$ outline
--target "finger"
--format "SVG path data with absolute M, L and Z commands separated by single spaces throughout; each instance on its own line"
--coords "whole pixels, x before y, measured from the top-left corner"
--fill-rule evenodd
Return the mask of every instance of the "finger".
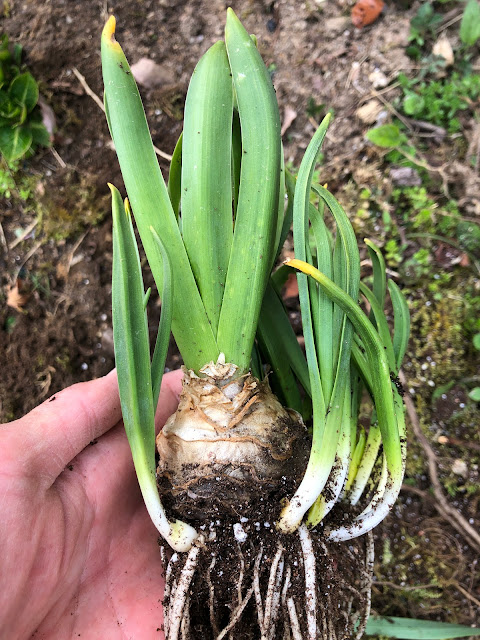
M 137 486 L 131 452 L 123 425 L 120 421 L 115 427 L 95 442 L 95 446 L 87 446 L 72 462 L 71 466 L 74 471 L 80 473 L 85 479 L 85 485 L 88 492 L 93 491 L 96 497 L 94 501 L 101 509 L 106 509 L 106 504 L 118 505 L 118 500 L 124 500 L 132 486 Z M 168 372 L 163 377 L 156 417 L 156 426 L 159 431 L 168 417 L 176 410 L 181 389 L 181 382 L 183 375 L 181 371 Z M 69 467 L 61 477 L 69 481 L 75 478 Z
M 164 374 L 163 378 L 155 417 L 156 435 L 164 425 L 167 419 L 175 412 L 177 408 L 182 387 L 183 373 L 181 370 L 177 370 Z
M 74 385 L 56 394 L 22 418 L 6 426 L 0 435 L 8 447 L 10 455 L 15 459 L 22 473 L 29 477 L 33 476 L 40 481 L 44 480 L 49 486 L 66 467 L 70 461 L 90 443 L 100 437 L 118 423 L 121 417 L 116 370 L 104 377 L 93 381 Z

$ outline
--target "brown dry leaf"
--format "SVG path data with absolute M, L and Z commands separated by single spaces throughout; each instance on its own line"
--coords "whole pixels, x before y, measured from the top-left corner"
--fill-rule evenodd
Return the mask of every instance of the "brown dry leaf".
M 7 306 L 12 308 L 19 312 L 23 312 L 23 308 L 27 302 L 30 296 L 30 294 L 19 291 L 18 281 L 14 286 L 10 287 L 7 293 Z
M 288 129 L 296 118 L 298 114 L 294 109 L 287 105 L 284 111 L 284 117 L 282 126 L 281 131 L 281 137 Z

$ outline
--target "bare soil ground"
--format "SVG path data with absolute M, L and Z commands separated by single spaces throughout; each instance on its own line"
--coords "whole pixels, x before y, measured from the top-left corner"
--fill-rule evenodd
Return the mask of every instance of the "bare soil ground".
M 114 366 L 110 300 L 112 248 L 107 182 L 123 185 L 103 113 L 81 85 L 73 69 L 77 69 L 97 96 L 103 95 L 99 51 L 101 29 L 110 12 L 117 17 L 117 35 L 131 63 L 148 56 L 162 67 L 158 85 L 142 91 L 155 145 L 170 154 L 182 129 L 182 109 L 190 75 L 201 54 L 222 35 L 227 3 L 222 1 L 136 0 L 34 1 L 6 0 L 0 29 L 25 47 L 27 63 L 58 120 L 53 150 L 43 150 L 22 166 L 15 190 L 0 202 L 0 349 L 3 364 L 0 385 L 0 419 L 7 422 L 24 414 L 49 395 L 70 384 L 104 375 Z M 377 613 L 480 624 L 480 582 L 477 562 L 480 547 L 442 503 L 441 498 L 478 532 L 479 524 L 479 409 L 467 396 L 469 380 L 478 378 L 478 359 L 471 344 L 472 315 L 478 314 L 480 292 L 477 264 L 461 250 L 440 241 L 429 245 L 429 269 L 406 281 L 412 310 L 412 337 L 405 368 L 407 397 L 412 398 L 410 420 L 418 419 L 417 433 L 410 428 L 410 458 L 403 493 L 392 515 L 376 531 L 377 564 L 373 606 Z M 322 113 L 332 108 L 336 117 L 326 139 L 321 177 L 350 213 L 360 239 L 367 235 L 384 247 L 391 233 L 382 210 L 386 207 L 401 236 L 402 223 L 389 203 L 395 179 L 384 163 L 385 152 L 367 142 L 364 132 L 378 121 L 390 121 L 398 88 L 383 90 L 381 83 L 395 79 L 400 71 L 414 75 L 416 64 L 405 54 L 411 20 L 419 4 L 390 2 L 377 22 L 359 31 L 352 26 L 348 0 L 295 2 L 239 0 L 230 3 L 248 29 L 258 37 L 260 50 L 272 74 L 283 119 L 294 118 L 284 134 L 286 160 L 297 166 Z M 429 140 L 417 138 L 430 176 L 429 193 L 443 202 L 455 199 L 465 220 L 480 221 L 480 180 L 478 164 L 480 133 L 478 121 L 471 111 L 461 116 L 463 138 L 447 135 Z M 401 262 L 390 264 L 394 276 L 422 245 L 418 239 L 407 238 Z M 8 293 L 18 283 L 24 295 L 16 310 L 7 304 Z M 366 104 L 378 110 L 369 124 L 357 111 Z M 176 369 L 181 361 L 172 344 L 168 365 Z M 432 272 L 442 273 L 441 288 L 432 288 Z M 473 51 L 473 65 L 478 67 L 479 47 Z M 298 321 L 298 313 L 292 304 L 292 319 Z M 361 200 L 365 188 L 373 195 Z M 151 317 L 153 333 L 158 319 Z M 431 476 L 438 469 L 439 483 Z M 27 186 L 30 195 L 20 197 Z M 162 170 L 169 164 L 160 159 Z

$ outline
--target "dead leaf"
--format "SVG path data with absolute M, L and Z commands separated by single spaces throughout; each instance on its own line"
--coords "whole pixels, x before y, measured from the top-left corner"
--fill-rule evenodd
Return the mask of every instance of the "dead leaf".
M 377 119 L 383 108 L 383 105 L 379 101 L 374 99 L 369 101 L 360 107 L 356 110 L 355 114 L 360 120 L 366 124 L 371 124 L 375 123 Z
M 284 111 L 284 117 L 282 126 L 281 131 L 281 137 L 286 132 L 298 115 L 296 111 L 292 108 L 287 105 Z
M 452 66 L 454 62 L 454 54 L 450 43 L 446 35 L 444 33 L 437 41 L 434 45 L 432 51 L 434 55 L 442 57 L 445 61 L 446 67 Z
M 175 80 L 174 74 L 169 68 L 160 65 L 148 58 L 141 58 L 140 60 L 131 66 L 131 71 L 137 83 L 147 88 L 153 88 L 160 85 L 164 85 L 173 84 Z
M 393 167 L 390 171 L 390 177 L 394 185 L 405 187 L 420 186 L 422 183 L 421 177 L 415 169 L 411 167 Z
M 19 312 L 23 312 L 23 308 L 27 302 L 30 296 L 30 293 L 21 292 L 17 280 L 17 283 L 11 287 L 9 289 L 7 293 L 7 306 L 12 308 Z
M 44 125 L 50 136 L 51 141 L 57 128 L 55 113 L 52 108 L 45 100 L 42 96 L 40 96 L 38 102 L 42 116 L 42 124 Z

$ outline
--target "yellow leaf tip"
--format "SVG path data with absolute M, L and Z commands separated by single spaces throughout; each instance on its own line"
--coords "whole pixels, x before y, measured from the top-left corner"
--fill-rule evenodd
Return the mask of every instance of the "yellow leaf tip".
M 114 39 L 116 23 L 116 18 L 112 15 L 111 15 L 105 24 L 103 31 L 103 36 L 112 40 Z

